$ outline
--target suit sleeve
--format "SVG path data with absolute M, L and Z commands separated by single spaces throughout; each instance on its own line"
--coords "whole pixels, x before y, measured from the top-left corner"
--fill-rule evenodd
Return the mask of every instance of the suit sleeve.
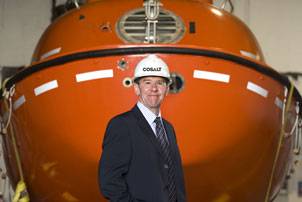
M 99 179 L 100 187 L 101 191 L 105 198 L 113 202 L 128 202 L 135 201 L 131 196 L 128 191 L 126 180 L 126 177 L 131 159 L 131 140 L 129 134 L 128 129 L 125 123 L 121 119 L 117 119 L 117 118 L 110 121 L 107 127 L 104 138 L 103 143 L 103 149 L 99 165 Z

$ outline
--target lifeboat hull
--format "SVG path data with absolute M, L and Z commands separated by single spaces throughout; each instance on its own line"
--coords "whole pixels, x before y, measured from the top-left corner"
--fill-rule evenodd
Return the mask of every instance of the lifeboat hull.
M 188 201 L 218 201 L 247 202 L 264 201 L 271 182 L 270 197 L 280 185 L 288 168 L 292 147 L 292 137 L 285 138 L 280 146 L 282 113 L 284 94 L 284 85 L 271 77 L 248 66 L 226 59 L 201 55 L 164 53 L 157 53 L 182 80 L 182 89 L 177 93 L 168 95 L 162 107 L 162 115 L 174 125 L 183 161 Z M 16 137 L 31 201 L 105 201 L 98 190 L 98 163 L 102 148 L 102 140 L 106 125 L 110 118 L 133 107 L 137 99 L 130 84 L 124 81 L 132 77 L 135 64 L 148 53 L 118 55 L 81 59 L 31 72 L 16 85 L 13 99 L 14 107 L 12 123 Z M 8 160 L 13 180 L 18 178 L 10 138 L 6 142 L 10 158 Z M 122 70 L 118 64 L 123 60 L 127 65 Z M 280 152 L 275 163 L 278 147 Z M 274 163 L 277 168 L 272 175 Z M 180 47 L 169 46 L 175 49 Z

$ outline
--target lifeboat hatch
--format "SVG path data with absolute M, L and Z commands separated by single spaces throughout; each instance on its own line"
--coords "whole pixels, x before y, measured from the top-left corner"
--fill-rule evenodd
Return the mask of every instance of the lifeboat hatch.
M 178 73 L 173 72 L 172 74 L 171 72 L 171 76 L 172 82 L 170 86 L 169 92 L 172 93 L 178 93 L 182 91 L 184 87 L 184 80 L 183 76 L 182 76 Z
M 118 34 L 120 38 L 126 42 L 139 43 L 145 43 L 148 35 L 148 28 L 147 30 L 148 25 L 144 8 L 140 8 L 131 11 L 122 16 L 116 25 L 116 29 Z M 155 38 L 156 43 L 175 43 L 180 40 L 183 36 L 185 32 L 185 26 L 183 22 L 180 18 L 170 11 L 161 8 L 155 24 L 156 40 Z

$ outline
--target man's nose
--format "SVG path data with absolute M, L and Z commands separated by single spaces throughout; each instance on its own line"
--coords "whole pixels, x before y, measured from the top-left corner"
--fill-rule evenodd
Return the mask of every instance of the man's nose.
M 154 90 L 158 90 L 158 86 L 157 83 L 152 83 L 151 85 L 151 89 Z

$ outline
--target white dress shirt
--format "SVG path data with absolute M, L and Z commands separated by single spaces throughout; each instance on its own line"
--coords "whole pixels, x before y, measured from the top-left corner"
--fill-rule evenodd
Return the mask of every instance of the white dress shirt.
M 156 123 L 153 121 L 155 120 L 157 116 L 149 109 L 140 102 L 138 100 L 137 106 L 142 113 L 145 118 L 152 129 L 156 137 L 157 137 L 156 134 Z M 158 117 L 160 117 L 162 123 L 161 114 L 159 111 Z

